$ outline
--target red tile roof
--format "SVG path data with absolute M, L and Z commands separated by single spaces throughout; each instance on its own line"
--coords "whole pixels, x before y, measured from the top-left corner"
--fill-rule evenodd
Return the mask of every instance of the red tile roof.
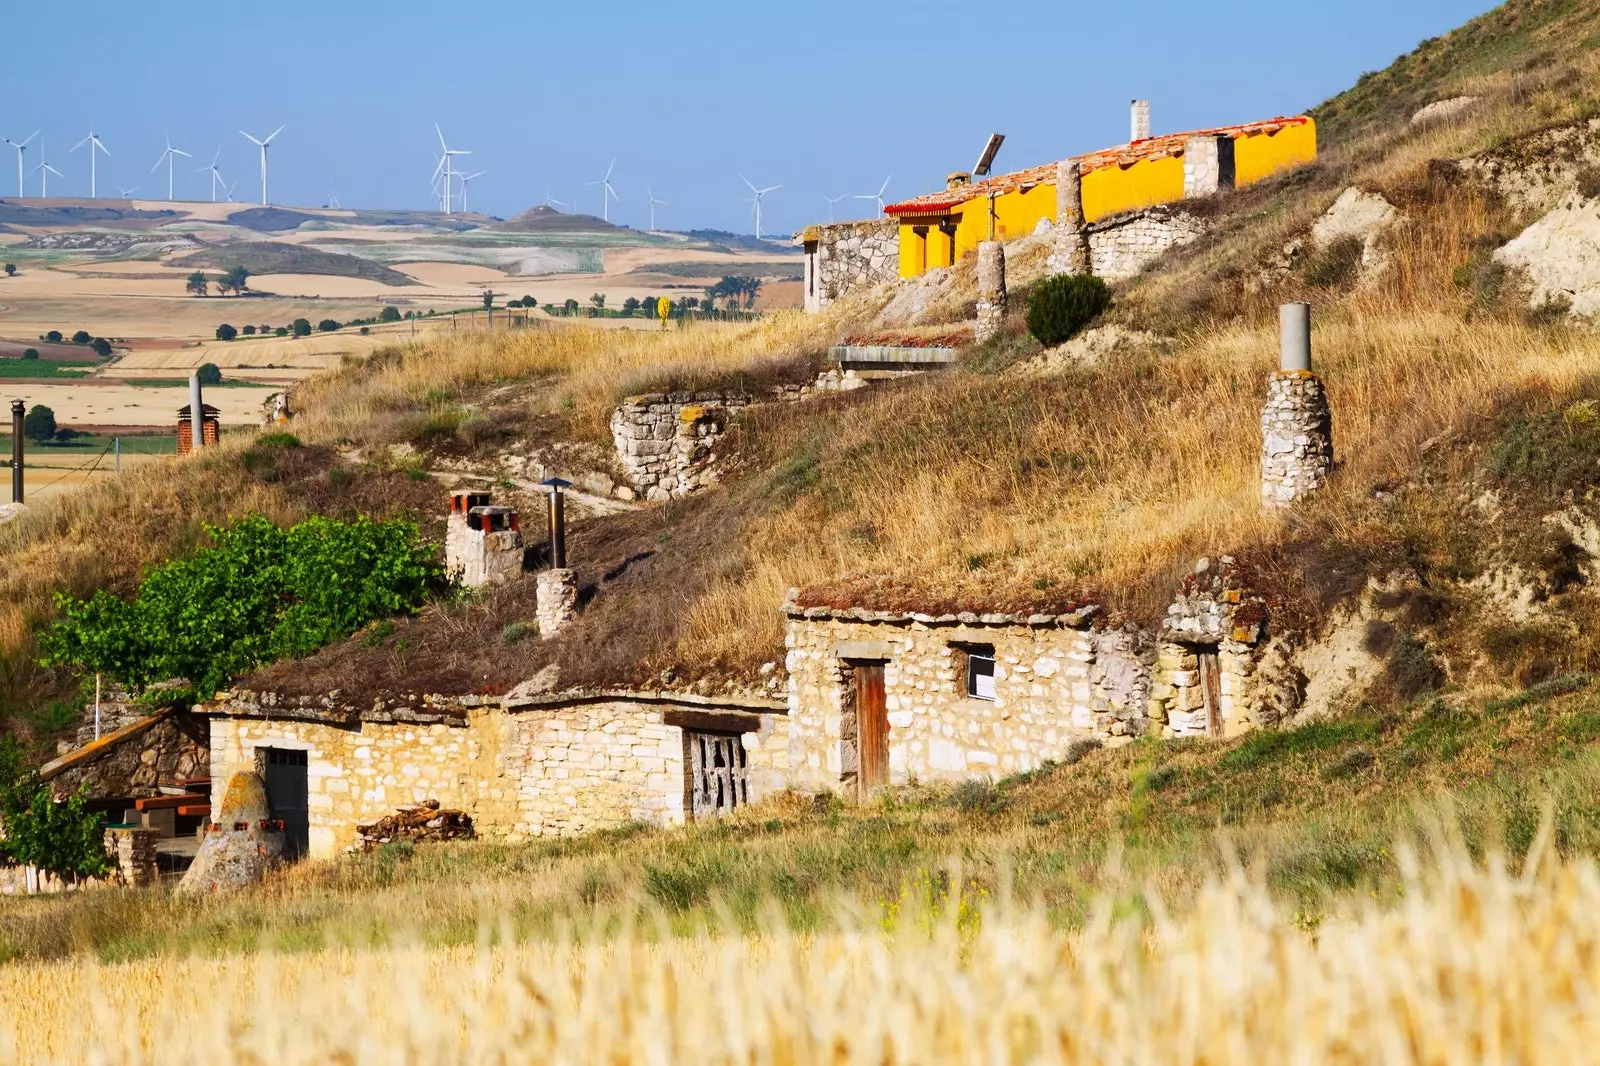
M 1083 175 L 1114 165 L 1126 167 L 1142 160 L 1159 159 L 1181 154 L 1190 137 L 1231 135 L 1235 138 L 1253 135 L 1275 133 L 1284 128 L 1306 124 L 1310 119 L 1305 116 L 1276 118 L 1233 126 L 1161 135 L 1075 157 Z M 974 199 L 994 193 L 998 195 L 1054 180 L 1057 164 L 1050 163 L 911 198 L 885 207 L 887 215 L 939 214 Z

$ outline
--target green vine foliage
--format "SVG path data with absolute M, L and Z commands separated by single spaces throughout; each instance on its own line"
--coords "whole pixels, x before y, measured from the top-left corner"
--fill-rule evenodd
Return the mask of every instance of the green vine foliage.
M 55 802 L 48 787 L 41 782 L 36 773 L 24 769 L 20 749 L 8 737 L 0 738 L 0 863 L 29 864 L 64 878 L 101 875 L 111 867 L 104 847 L 101 815 L 87 809 L 87 788 L 81 788 L 63 802 Z
M 376 521 L 364 517 L 345 521 L 316 516 L 285 530 L 257 515 L 224 529 L 207 527 L 214 544 L 188 559 L 168 563 L 148 572 L 133 600 L 122 600 L 101 589 L 85 602 L 61 595 L 56 599 L 63 617 L 41 635 L 42 663 L 102 673 L 136 689 L 170 678 L 187 678 L 199 699 L 209 698 L 231 678 L 270 661 L 301 656 L 350 635 L 370 621 L 416 610 L 429 594 L 448 587 L 432 547 L 421 541 L 415 523 L 400 520 Z

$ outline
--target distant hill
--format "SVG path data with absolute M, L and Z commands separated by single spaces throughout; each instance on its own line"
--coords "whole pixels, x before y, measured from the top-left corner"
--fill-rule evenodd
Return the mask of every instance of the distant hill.
M 121 207 L 87 206 L 83 204 L 53 203 L 42 205 L 27 204 L 12 200 L 0 199 L 0 224 L 8 223 L 32 227 L 76 225 L 90 223 L 112 223 L 128 221 L 172 221 L 182 217 L 180 212 L 169 210 L 152 211 Z
M 496 231 L 505 232 L 614 232 L 625 229 L 595 216 L 584 214 L 568 214 L 544 205 L 538 205 L 503 222 L 496 223 L 486 228 Z
M 321 227 L 402 226 L 418 226 L 459 230 L 476 229 L 484 223 L 484 216 L 447 216 L 433 212 L 381 211 L 359 210 L 328 215 L 272 206 L 257 206 L 234 212 L 226 218 L 230 224 L 265 233 L 288 232 L 308 223 Z
M 752 235 L 714 229 L 698 229 L 687 231 L 680 231 L 682 235 L 724 250 L 758 251 L 775 254 L 801 254 L 800 250 L 793 247 L 789 241 L 769 238 L 758 239 Z
M 303 246 L 265 242 L 246 242 L 193 253 L 174 261 L 177 265 L 224 270 L 242 265 L 253 275 L 276 274 L 298 274 L 361 278 L 392 286 L 406 286 L 416 284 L 413 279 L 384 265 L 357 256 L 328 252 Z

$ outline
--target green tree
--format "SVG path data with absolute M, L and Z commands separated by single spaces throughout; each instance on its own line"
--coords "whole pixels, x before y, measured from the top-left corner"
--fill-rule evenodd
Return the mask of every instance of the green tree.
M 1079 332 L 1111 304 L 1112 298 L 1110 289 L 1102 279 L 1087 275 L 1054 275 L 1041 282 L 1030 296 L 1026 314 L 1027 327 L 1034 338 L 1047 347 L 1061 344 Z
M 233 341 L 237 335 L 237 330 L 231 324 L 223 323 L 216 328 L 215 334 L 217 339 L 223 341 Z
M 62 333 L 58 330 L 50 330 L 45 334 L 43 339 L 50 343 L 61 343 L 63 338 Z
M 536 300 L 532 295 L 525 294 L 522 298 L 522 305 L 527 308 L 537 308 L 538 304 Z
M 298 318 L 293 321 L 291 329 L 293 336 L 297 338 L 311 335 L 312 329 L 309 320 L 302 318 Z
M 591 295 L 590 302 L 596 310 L 603 310 L 606 302 L 606 295 L 598 292 Z
M 241 331 L 244 336 L 254 336 L 257 332 L 257 327 L 252 324 L 247 324 L 243 326 Z
M 634 297 L 628 297 L 623 302 L 621 309 L 622 313 L 626 316 L 634 316 L 640 307 L 640 301 Z
M 576 314 L 580 307 L 579 302 L 574 298 L 569 297 L 564 303 L 563 308 L 564 314 L 570 316 Z
M 274 335 L 278 337 L 283 337 L 289 335 L 289 328 L 280 326 L 274 330 Z
M 323 319 L 318 323 L 317 330 L 325 332 L 331 332 L 340 329 L 340 324 L 336 320 L 328 319 Z
M 87 809 L 87 786 L 81 787 L 64 801 L 55 801 L 50 790 L 32 770 L 25 770 L 19 749 L 10 737 L 0 737 L 0 859 L 16 864 L 31 865 L 64 879 L 104 874 L 111 866 L 104 847 L 101 815 Z
M 41 445 L 54 439 L 57 429 L 56 420 L 52 409 L 43 405 L 36 405 L 28 411 L 24 421 L 24 435 L 29 439 Z
M 248 289 L 248 279 L 251 273 L 241 265 L 234 265 L 223 276 L 222 281 L 226 286 L 237 294 L 241 294 Z
M 17 268 L 14 263 L 8 262 L 4 264 L 4 271 L 7 277 L 13 277 L 17 272 Z
M 96 337 L 91 342 L 90 347 L 96 354 L 103 358 L 109 358 L 112 354 L 112 348 L 109 342 L 103 337 Z
M 209 279 L 202 271 L 196 270 L 189 275 L 186 282 L 186 291 L 198 296 L 206 296 L 209 290 L 210 284 Z
M 494 293 L 488 289 L 483 292 L 482 305 L 485 310 L 489 310 L 493 308 Z
M 401 320 L 401 314 L 398 308 L 392 305 L 386 305 L 381 310 L 378 317 L 379 322 L 388 323 L 397 322 Z
M 22 359 L 27 360 L 36 360 L 40 358 L 38 350 L 34 348 L 30 347 L 25 349 L 22 355 Z
M 197 369 L 196 373 L 201 384 L 205 386 L 221 385 L 222 381 L 222 375 L 219 367 L 215 363 L 207 362 Z
M 86 344 L 90 342 L 92 336 L 86 331 L 80 329 L 74 333 L 71 339 L 74 344 Z

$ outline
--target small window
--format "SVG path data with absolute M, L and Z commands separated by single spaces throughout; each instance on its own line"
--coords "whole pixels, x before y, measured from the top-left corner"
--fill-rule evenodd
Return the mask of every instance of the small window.
M 995 653 L 993 645 L 958 645 L 954 648 L 964 662 L 965 692 L 968 697 L 991 701 L 995 700 Z

